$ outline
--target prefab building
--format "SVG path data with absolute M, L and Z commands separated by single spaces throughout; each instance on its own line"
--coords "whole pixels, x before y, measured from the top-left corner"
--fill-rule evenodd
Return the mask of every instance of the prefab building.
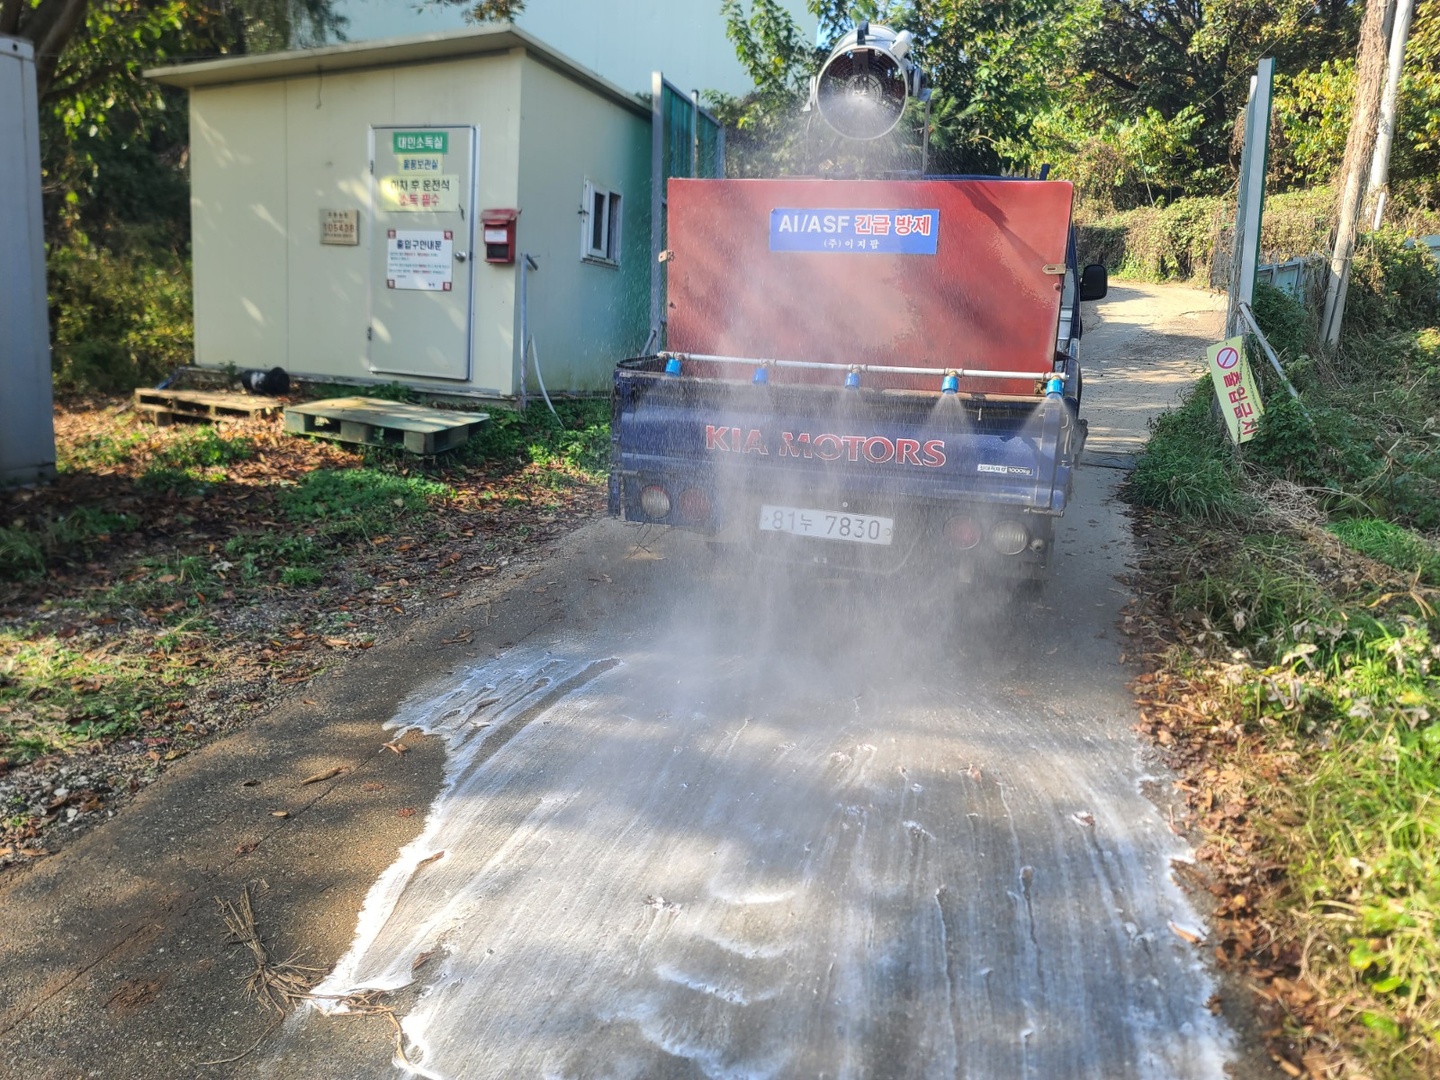
M 623 91 L 513 27 L 503 26 L 192 64 L 150 71 L 151 79 L 190 90 L 196 364 L 208 368 L 282 368 L 302 378 L 397 382 L 439 392 L 511 397 L 522 392 L 521 271 L 528 253 L 537 263 L 524 280 L 526 319 L 550 392 L 605 390 L 615 360 L 643 349 L 651 328 L 652 102 Z

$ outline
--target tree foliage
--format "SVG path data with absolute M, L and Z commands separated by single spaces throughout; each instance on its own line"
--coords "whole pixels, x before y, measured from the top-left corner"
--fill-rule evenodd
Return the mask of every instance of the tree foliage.
M 327 0 L 1 0 L 4 24 L 37 44 L 37 74 L 43 84 L 40 105 L 42 185 L 48 255 L 50 307 L 57 386 L 61 389 L 125 387 L 186 362 L 190 339 L 188 129 L 185 95 L 142 78 L 143 69 L 181 60 L 244 54 L 317 43 L 342 34 L 344 23 Z
M 441 0 L 448 4 L 470 4 L 470 10 L 466 13 L 468 20 L 480 23 L 491 22 L 513 22 L 524 10 L 526 0 Z
M 1238 163 L 1237 124 L 1256 62 L 1265 55 L 1277 59 L 1272 186 L 1279 188 L 1329 182 L 1339 164 L 1349 127 L 1355 45 L 1362 3 L 1348 0 L 809 0 L 825 40 L 833 40 L 863 18 L 913 32 L 917 57 L 935 91 L 929 119 L 931 172 L 1035 171 L 1046 162 L 1077 183 L 1083 198 L 1102 210 L 1161 204 L 1186 195 L 1221 194 L 1232 185 Z M 816 170 L 816 155 L 801 152 L 802 135 L 814 141 L 815 131 L 797 122 L 808 78 L 822 61 L 777 0 L 724 0 L 728 35 L 757 84 L 753 95 L 717 101 L 723 115 L 739 128 L 730 148 L 742 171 Z M 1409 45 L 1391 187 L 1411 202 L 1433 206 L 1440 197 L 1440 0 L 1420 0 Z

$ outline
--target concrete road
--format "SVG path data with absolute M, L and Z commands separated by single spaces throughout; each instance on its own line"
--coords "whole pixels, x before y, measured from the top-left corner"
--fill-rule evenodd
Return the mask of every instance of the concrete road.
M 1187 852 L 1141 787 L 1167 780 L 1139 751 L 1118 630 L 1129 539 L 1114 468 L 1086 467 L 1059 533 L 1059 574 L 1040 598 L 1018 604 L 1000 592 L 942 582 L 864 583 L 771 571 L 714 557 L 690 536 L 598 522 L 568 539 L 554 557 L 439 613 L 245 734 L 207 748 L 118 820 L 0 892 L 0 989 L 0 1057 L 17 1076 L 398 1077 L 390 1018 L 301 1012 L 274 1023 L 242 996 L 245 955 L 223 949 L 212 899 L 253 884 L 258 920 L 276 954 L 308 947 L 306 962 L 329 970 L 320 995 L 389 989 L 408 1071 L 430 1077 L 1221 1077 L 1234 1041 L 1205 1006 L 1214 990 L 1194 941 L 1206 928 L 1171 880 L 1169 862 Z M 1087 402 L 1097 452 L 1128 455 L 1216 333 L 1216 300 L 1201 291 L 1125 287 L 1087 319 Z M 353 764 L 350 775 L 302 790 L 297 780 L 336 760 Z M 380 720 L 407 734 L 404 757 L 380 750 Z

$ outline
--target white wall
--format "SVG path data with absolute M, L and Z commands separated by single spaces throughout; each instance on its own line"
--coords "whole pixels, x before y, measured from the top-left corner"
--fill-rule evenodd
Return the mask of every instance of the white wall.
M 662 69 L 683 89 L 717 90 L 742 95 L 752 87 L 725 33 L 718 0 L 529 0 L 515 24 L 574 60 L 627 90 L 649 92 L 651 71 Z M 464 27 L 464 5 L 430 5 L 417 9 L 415 4 L 393 0 L 340 0 L 336 8 L 350 19 L 347 35 L 353 42 Z M 806 38 L 813 41 L 818 23 L 807 11 L 804 0 L 784 0 Z
M 213 367 L 266 368 L 277 365 L 302 374 L 366 377 L 370 243 L 368 142 L 370 125 L 476 124 L 479 129 L 478 207 L 513 206 L 517 200 L 520 57 L 512 53 L 463 60 L 195 89 L 191 93 L 196 363 Z M 513 381 L 514 275 L 476 266 L 472 386 L 508 394 Z M 333 248 L 319 243 L 319 209 L 360 209 L 361 245 Z
M 648 328 L 650 133 L 649 116 L 601 96 L 542 62 L 517 51 L 458 60 L 197 88 L 191 91 L 196 363 L 206 367 L 284 368 L 298 375 L 371 378 L 368 350 L 371 245 L 376 241 L 369 211 L 368 133 L 372 125 L 478 125 L 477 209 L 519 207 L 518 242 L 541 263 L 530 279 L 531 326 L 550 391 L 602 391 L 608 387 L 614 362 L 641 349 Z M 519 391 L 518 265 L 472 264 L 474 291 L 472 389 L 509 396 Z M 586 179 L 623 195 L 623 215 L 618 266 L 583 259 L 580 209 Z M 324 246 L 319 241 L 320 209 L 360 210 L 360 246 Z M 406 378 L 409 383 L 451 388 L 456 384 Z
M 541 268 L 529 276 L 528 301 L 530 325 L 547 388 L 598 391 L 609 388 L 615 362 L 639 351 L 649 330 L 650 120 L 600 98 L 541 63 L 529 59 L 523 70 L 518 242 L 520 249 L 534 255 Z M 622 195 L 621 252 L 617 267 L 584 260 L 582 248 L 582 194 L 586 180 Z M 531 394 L 538 392 L 532 373 L 529 386 Z

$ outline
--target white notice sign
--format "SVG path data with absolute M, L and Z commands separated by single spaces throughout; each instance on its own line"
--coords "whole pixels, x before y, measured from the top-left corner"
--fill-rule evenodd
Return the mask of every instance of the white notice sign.
M 450 230 L 438 231 L 392 230 L 387 231 L 386 275 L 388 288 L 400 290 L 438 291 L 448 292 L 452 290 L 453 236 Z

